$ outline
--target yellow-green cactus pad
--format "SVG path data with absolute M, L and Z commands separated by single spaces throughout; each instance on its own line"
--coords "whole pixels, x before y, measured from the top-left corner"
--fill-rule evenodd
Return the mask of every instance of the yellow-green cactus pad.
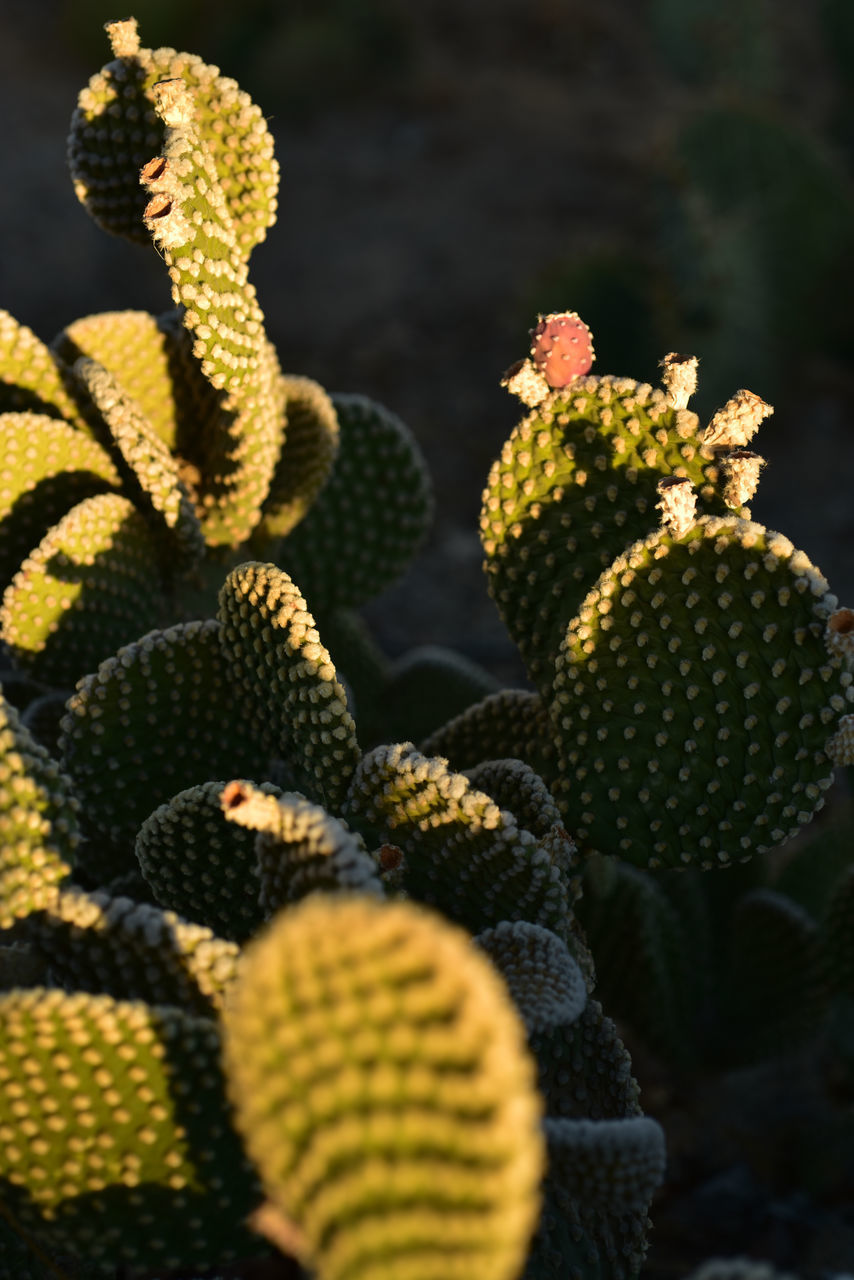
M 303 1260 L 321 1280 L 388 1280 L 405 1274 L 411 1280 L 516 1279 L 522 1267 L 538 1213 L 543 1149 L 538 1098 L 521 1022 L 493 968 L 461 930 L 409 903 L 316 895 L 276 917 L 268 931 L 248 948 L 243 972 L 225 1014 L 225 1063 L 238 1124 L 269 1195 L 304 1241 Z
M 550 690 L 554 663 L 567 622 L 602 571 L 627 545 L 657 526 L 657 484 L 663 477 L 686 476 L 701 492 L 711 511 L 722 513 L 727 509 L 713 488 L 717 476 L 712 450 L 700 445 L 697 416 L 687 409 L 673 409 L 663 390 L 625 378 L 582 376 L 542 400 L 513 431 L 492 469 L 483 498 L 481 534 L 490 589 L 504 621 L 521 652 L 533 681 L 544 695 Z
M 28 916 L 22 931 L 33 949 L 44 955 L 50 965 L 53 982 L 70 990 L 108 994 L 121 999 L 142 999 L 151 1004 L 168 1004 L 212 1017 L 220 1007 L 237 970 L 238 945 L 214 935 L 210 929 L 184 921 L 173 912 L 165 912 L 155 906 L 100 892 L 89 894 L 73 887 L 59 894 L 43 912 Z
M 155 809 L 145 820 L 136 835 L 135 850 L 143 876 L 160 905 L 211 928 L 222 937 L 244 942 L 255 932 L 265 918 L 259 903 L 260 881 L 257 872 L 255 833 L 228 820 L 219 798 L 227 782 L 214 780 L 183 790 Z M 281 796 L 281 789 L 270 783 L 262 783 L 256 789 L 265 796 Z
M 123 392 L 135 402 L 157 435 L 170 450 L 175 449 L 178 436 L 178 409 L 182 396 L 180 363 L 175 350 L 176 340 L 174 330 L 167 317 L 155 317 L 144 311 L 127 310 L 94 314 L 75 321 L 64 328 L 51 342 L 51 349 L 70 370 L 79 358 L 88 358 L 110 371 L 120 382 Z
M 106 655 L 161 621 L 165 603 L 160 587 L 157 549 L 145 519 L 128 499 L 118 494 L 107 493 L 88 498 L 74 506 L 45 536 L 25 560 L 4 593 L 0 610 L 0 637 L 10 649 L 16 663 L 41 681 L 70 688 L 81 675 L 94 669 Z
M 571 917 L 566 876 L 534 833 L 519 826 L 511 811 L 501 809 L 489 795 L 472 787 L 466 776 L 449 771 L 445 759 L 424 757 L 409 742 L 376 748 L 364 756 L 354 776 L 344 815 L 366 820 L 389 842 L 400 845 L 406 857 L 405 888 L 415 898 L 434 906 L 475 933 L 504 921 L 522 919 L 538 923 L 565 937 Z
M 0 311 L 0 412 L 31 412 L 63 419 L 89 433 L 63 381 L 61 369 L 49 348 L 26 326 L 20 323 L 6 311 Z
M 195 124 L 213 157 L 216 174 L 237 229 L 238 244 L 245 257 L 275 220 L 278 174 L 271 137 L 260 111 L 234 81 L 195 56 L 166 48 L 152 50 L 141 47 L 134 18 L 106 24 L 115 58 L 94 76 L 80 95 L 68 142 L 69 162 L 77 196 L 97 222 L 107 230 L 148 244 L 141 220 L 146 200 L 137 181 L 140 169 L 162 145 L 163 128 L 157 115 L 153 87 L 156 82 L 179 77 L 195 92 Z
M 47 1252 L 72 1256 L 90 1277 L 113 1278 L 118 1264 L 137 1270 L 193 1266 L 200 1269 L 266 1250 L 243 1221 L 259 1198 L 259 1188 L 230 1124 L 218 1062 L 220 1049 L 216 1024 L 176 1009 L 37 988 L 0 995 L 0 1168 L 9 1223 Z
M 179 789 L 238 771 L 249 777 L 268 777 L 271 753 L 266 728 L 255 716 L 231 674 L 221 648 L 218 621 L 186 623 L 144 636 L 101 664 L 97 672 L 81 681 L 69 702 L 60 740 L 61 757 L 85 808 L 88 830 L 101 834 L 123 851 L 107 865 L 101 865 L 98 838 L 86 844 L 84 863 L 100 883 L 136 866 L 132 848 L 138 829 L 153 808 L 169 799 Z
M 340 447 L 329 480 L 309 512 L 283 544 L 277 558 L 299 584 L 314 611 L 336 607 L 358 607 L 396 581 L 405 570 L 426 535 L 433 513 L 432 491 L 423 458 L 409 430 L 395 414 L 364 396 L 335 394 L 332 398 L 340 426 Z
M 702 517 L 679 539 L 662 530 L 633 545 L 602 575 L 567 628 L 558 658 L 552 713 L 563 766 L 555 785 L 557 802 L 571 815 L 578 843 L 643 866 L 717 865 L 778 845 L 812 818 L 832 780 L 833 764 L 826 745 L 854 692 L 842 658 L 829 653 L 825 640 L 827 621 L 837 603 L 820 573 L 785 537 L 734 517 Z
M 56 898 L 59 886 L 70 873 L 78 843 L 77 802 L 73 796 L 70 779 L 62 773 L 57 764 L 22 725 L 17 712 L 4 698 L 0 697 L 0 929 L 8 928 L 18 919 L 50 905 Z
M 297 774 L 297 788 L 334 811 L 339 808 L 360 755 L 353 719 L 347 708 L 346 695 L 301 594 L 288 575 L 274 565 L 249 562 L 233 570 L 220 591 L 221 641 L 232 679 L 241 692 L 246 708 L 264 721 L 280 755 Z
M 285 400 L 286 434 L 283 448 L 262 507 L 262 516 L 258 532 L 262 538 L 272 539 L 284 537 L 303 519 L 328 478 L 338 452 L 340 429 L 335 406 L 326 391 L 317 383 L 309 378 L 286 375 L 281 378 L 281 387 Z
M 296 793 L 269 794 L 249 783 L 234 781 L 222 790 L 221 803 L 225 816 L 230 822 L 258 833 L 255 842 L 257 880 L 259 884 L 259 903 L 266 919 L 281 907 L 317 891 L 349 891 L 383 896 L 375 863 L 368 854 L 361 836 L 349 830 L 346 824 Z
M 120 482 L 119 475 L 105 451 L 89 437 L 58 419 L 41 414 L 8 412 L 0 415 L 0 584 L 7 585 L 25 557 L 51 527 L 79 502 L 96 494 L 118 489 Z
M 181 477 L 178 463 L 159 436 L 110 371 L 88 358 L 82 357 L 73 366 L 74 376 L 85 389 L 104 422 L 124 485 L 124 490 L 145 517 L 161 548 L 164 571 L 169 576 L 186 573 L 200 562 L 206 550 L 200 524 L 186 487 Z

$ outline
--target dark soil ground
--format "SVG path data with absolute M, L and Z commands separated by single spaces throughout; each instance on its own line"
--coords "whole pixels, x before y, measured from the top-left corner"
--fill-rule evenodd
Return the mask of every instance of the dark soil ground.
M 253 259 L 253 278 L 286 369 L 313 376 L 329 388 L 373 394 L 406 419 L 423 448 L 436 483 L 437 522 L 429 543 L 410 575 L 368 611 L 386 649 L 396 654 L 417 643 L 448 643 L 515 684 L 522 672 L 484 588 L 476 530 L 480 494 L 490 464 L 515 421 L 514 405 L 498 385 L 502 371 L 527 350 L 527 331 L 538 309 L 582 306 L 575 296 L 559 296 L 562 281 L 584 281 L 587 262 L 646 257 L 656 269 L 663 235 L 649 175 L 669 175 L 678 129 L 713 96 L 729 101 L 739 88 L 741 40 L 761 67 L 765 45 L 777 67 L 763 98 L 765 109 L 809 132 L 822 156 L 832 143 L 828 126 L 845 94 L 812 6 L 684 2 L 683 10 L 718 14 L 708 39 L 731 58 L 703 71 L 704 46 L 672 48 L 662 16 L 675 7 L 629 0 L 376 0 L 372 3 L 145 3 L 135 8 L 145 42 L 183 45 L 236 76 L 270 115 L 283 172 L 279 222 Z M 4 0 L 0 9 L 0 173 L 0 304 L 46 339 L 77 316 L 115 308 L 166 309 L 168 283 L 155 255 L 105 237 L 76 203 L 65 170 L 65 136 L 78 89 L 108 55 L 99 24 L 117 14 L 94 0 Z M 638 1060 L 653 1109 L 672 1124 L 673 1174 L 661 1197 L 648 1274 L 665 1280 L 706 1254 L 751 1252 L 814 1279 L 854 1267 L 854 1187 L 835 1187 L 833 1204 L 798 1188 L 796 1171 L 775 1179 L 749 1143 L 700 1142 L 704 1107 L 713 1115 L 729 1085 L 717 1080 L 686 1100 L 655 1064 Z M 757 443 L 770 462 L 753 515 L 785 532 L 819 564 L 844 602 L 854 601 L 852 470 L 854 366 L 847 363 L 844 320 L 834 350 L 802 344 L 781 349 L 772 386 L 756 385 L 750 358 L 768 335 L 749 331 L 726 350 L 736 380 L 778 404 Z M 654 271 L 655 292 L 635 329 L 637 354 L 616 323 L 597 339 L 597 370 L 654 377 L 648 353 L 684 349 L 686 316 L 667 294 L 667 275 Z M 643 299 L 644 281 L 606 276 L 616 298 Z M 846 157 L 833 152 L 848 200 Z M 847 315 L 847 294 L 834 300 Z

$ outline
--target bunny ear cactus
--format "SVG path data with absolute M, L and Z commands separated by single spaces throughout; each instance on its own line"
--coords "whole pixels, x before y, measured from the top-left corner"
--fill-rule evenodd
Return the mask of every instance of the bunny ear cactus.
M 696 361 L 673 353 L 664 360 L 663 389 L 580 373 L 549 385 L 553 356 L 536 357 L 537 335 L 532 359 L 510 372 L 507 383 L 531 408 L 507 442 L 484 495 L 482 536 L 492 591 L 550 715 L 559 764 L 549 778 L 566 819 L 586 851 L 612 852 L 640 866 L 721 865 L 782 843 L 820 808 L 835 766 L 853 754 L 842 713 L 854 693 L 833 623 L 837 602 L 820 573 L 787 539 L 745 518 L 762 459 L 745 448 L 771 408 L 752 392 L 739 391 L 703 430 L 686 405 L 694 386 Z
M 322 1280 L 346 1278 L 464 1276 L 511 1280 L 520 1273 L 537 1219 L 543 1158 L 539 1102 L 521 1023 L 493 969 L 461 931 L 411 903 L 383 903 L 363 897 L 313 897 L 279 917 L 248 951 L 243 974 L 225 1016 L 225 1060 L 238 1124 L 272 1201 L 294 1226 L 304 1260 Z

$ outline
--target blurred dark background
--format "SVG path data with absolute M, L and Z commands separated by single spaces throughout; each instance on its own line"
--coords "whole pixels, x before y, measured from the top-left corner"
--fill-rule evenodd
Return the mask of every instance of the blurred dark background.
M 278 224 L 253 257 L 252 275 L 285 369 L 314 376 L 331 390 L 360 390 L 385 402 L 410 424 L 426 455 L 437 486 L 438 525 L 417 567 L 371 611 L 387 647 L 395 652 L 423 641 L 450 643 L 512 680 L 518 671 L 482 583 L 476 521 L 485 474 L 518 415 L 498 383 L 502 370 L 527 349 L 527 330 L 539 310 L 576 308 L 595 331 L 598 370 L 655 380 L 657 359 L 672 348 L 701 356 L 701 390 L 695 406 L 705 419 L 737 388 L 747 386 L 778 406 L 756 443 L 769 462 L 753 515 L 782 530 L 812 556 L 846 604 L 854 600 L 852 469 L 854 369 L 854 4 L 844 0 L 490 0 L 183 0 L 135 0 L 143 43 L 184 48 L 221 67 L 251 93 L 270 120 L 283 173 Z M 65 166 L 65 136 L 78 90 L 110 55 L 102 23 L 121 14 L 106 0 L 2 0 L 0 26 L 1 304 L 47 340 L 69 320 L 99 309 L 168 307 L 167 279 L 154 253 L 124 244 L 98 230 L 74 199 Z

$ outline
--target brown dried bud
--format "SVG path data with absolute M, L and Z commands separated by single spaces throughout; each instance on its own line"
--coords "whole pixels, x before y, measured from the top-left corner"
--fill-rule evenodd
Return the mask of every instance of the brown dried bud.
M 109 21 L 104 24 L 104 28 L 108 36 L 114 57 L 119 58 L 133 57 L 138 53 L 140 46 L 137 20 L 132 17 L 126 19 Z
M 854 610 L 844 607 L 834 611 L 829 617 L 825 636 L 826 646 L 831 655 L 838 656 L 844 659 L 849 668 L 854 667 Z
M 152 87 L 156 109 L 161 119 L 167 126 L 176 127 L 192 123 L 194 108 L 194 101 L 192 93 L 183 80 L 179 78 L 172 78 L 156 82 Z
M 501 378 L 501 385 L 505 387 L 529 408 L 534 408 L 548 396 L 551 389 L 545 377 L 539 373 L 530 359 L 514 362 Z

